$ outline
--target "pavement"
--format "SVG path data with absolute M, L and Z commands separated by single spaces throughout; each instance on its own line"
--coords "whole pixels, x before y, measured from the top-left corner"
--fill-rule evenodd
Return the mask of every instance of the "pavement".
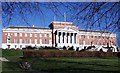
M 0 61 L 8 61 L 6 58 L 2 57 L 0 57 Z

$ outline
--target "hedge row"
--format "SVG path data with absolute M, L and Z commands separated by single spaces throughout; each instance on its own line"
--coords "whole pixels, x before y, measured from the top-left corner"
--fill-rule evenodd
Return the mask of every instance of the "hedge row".
M 93 51 L 94 52 L 90 51 L 74 52 L 71 52 L 67 51 L 69 52 L 57 51 L 24 51 L 23 54 L 25 58 L 34 57 L 118 57 L 116 56 L 120 57 L 120 52 L 105 52 Z

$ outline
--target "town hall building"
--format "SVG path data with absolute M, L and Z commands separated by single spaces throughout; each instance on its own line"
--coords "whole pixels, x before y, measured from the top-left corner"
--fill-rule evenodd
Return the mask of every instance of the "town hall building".
M 39 47 L 41 46 L 46 47 L 44 46 L 51 47 L 61 48 L 66 47 L 72 47 L 72 45 L 75 50 L 78 49 L 84 49 L 86 47 L 91 46 L 95 46 L 96 48 L 100 48 L 101 46 L 105 46 L 110 45 L 108 46 L 116 47 L 116 34 L 108 32 L 101 31 L 85 30 L 79 30 L 78 27 L 73 25 L 72 22 L 62 22 L 55 21 L 51 22 L 48 28 L 31 27 L 26 27 L 18 26 L 3 28 L 2 31 L 2 48 L 6 49 L 7 48 L 19 48 L 21 49 L 28 46 L 34 46 Z

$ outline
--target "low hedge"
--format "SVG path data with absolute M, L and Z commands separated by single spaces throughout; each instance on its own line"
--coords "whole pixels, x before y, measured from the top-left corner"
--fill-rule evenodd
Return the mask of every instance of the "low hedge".
M 71 51 L 73 52 L 65 51 L 31 51 L 27 50 L 29 51 L 23 51 L 23 55 L 25 58 L 34 57 L 120 57 L 120 52 L 106 52 L 92 51 L 87 51 L 77 52 Z

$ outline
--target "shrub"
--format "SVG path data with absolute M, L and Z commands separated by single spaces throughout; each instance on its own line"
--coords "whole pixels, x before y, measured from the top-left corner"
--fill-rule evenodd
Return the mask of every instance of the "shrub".
M 67 50 L 67 49 L 64 45 L 63 50 Z
M 120 52 L 118 52 L 117 55 L 117 57 L 120 57 Z
M 26 49 L 34 49 L 36 47 L 28 46 L 27 45 Z
M 74 47 L 73 46 L 68 49 L 69 50 L 74 50 Z
M 79 47 L 77 47 L 76 51 L 79 51 Z
M 28 57 L 118 57 L 116 56 L 120 57 L 120 52 L 106 52 L 92 51 L 85 51 L 79 52 L 71 51 L 73 52 L 67 51 L 24 51 L 23 54 L 23 56 L 27 58 Z
M 98 51 L 103 52 L 103 49 L 102 48 Z

